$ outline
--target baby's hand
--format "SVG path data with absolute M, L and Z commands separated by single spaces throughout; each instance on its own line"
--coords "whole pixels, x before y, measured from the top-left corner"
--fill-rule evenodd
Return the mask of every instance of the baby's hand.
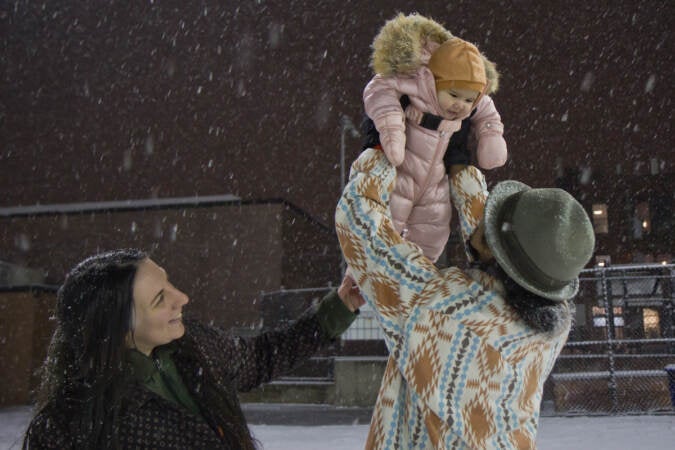
M 380 136 L 380 142 L 387 158 L 394 167 L 398 167 L 403 162 L 405 155 L 405 146 L 406 142 L 404 118 L 400 113 L 389 113 L 380 117 L 374 121 Z
M 404 131 L 393 130 L 384 133 L 380 133 L 380 140 L 385 154 L 390 162 L 394 167 L 398 167 L 403 162 L 405 155 L 405 145 L 406 137 Z
M 488 122 L 482 126 L 478 133 L 478 140 L 476 153 L 478 166 L 484 169 L 491 169 L 503 166 L 507 158 L 507 145 L 503 137 L 503 125 L 499 122 Z

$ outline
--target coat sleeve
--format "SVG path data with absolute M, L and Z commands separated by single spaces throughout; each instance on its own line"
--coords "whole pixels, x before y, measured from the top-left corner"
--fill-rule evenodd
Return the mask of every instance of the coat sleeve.
M 482 219 L 484 214 L 484 209 L 488 194 L 486 183 L 483 175 L 480 170 L 473 166 L 468 166 L 454 175 L 450 182 L 450 194 L 452 203 L 458 211 L 458 218 L 467 256 L 470 263 L 475 258 L 468 245 L 468 240 Z
M 332 291 L 317 304 L 309 308 L 293 323 L 252 337 L 234 336 L 215 327 L 209 327 L 195 323 L 191 326 L 200 328 L 199 334 L 204 337 L 197 344 L 206 354 L 206 358 L 211 361 L 215 372 L 227 377 L 239 391 L 248 391 L 289 371 L 311 356 L 322 347 L 332 342 L 346 330 L 357 316 L 350 312 L 342 302 L 336 291 Z
M 377 74 L 364 89 L 364 106 L 367 114 L 372 120 L 379 134 L 380 143 L 389 161 L 395 166 L 399 166 L 405 158 L 406 146 L 405 123 L 405 115 L 399 100 L 401 94 L 398 77 L 383 77 Z
M 24 436 L 24 444 L 23 448 L 31 450 L 36 449 L 46 449 L 63 450 L 75 448 L 75 440 L 68 429 L 58 420 L 45 410 L 43 410 L 32 419 Z
M 476 144 L 476 157 L 478 166 L 484 169 L 491 169 L 502 166 L 506 163 L 507 157 L 507 147 L 506 142 L 503 137 L 504 126 L 492 99 L 486 95 L 481 98 L 476 107 L 476 112 L 471 117 L 472 130 Z
M 372 149 L 366 149 L 353 165 L 349 182 L 338 204 L 335 217 L 337 233 L 343 253 L 353 275 L 366 301 L 373 307 L 384 330 L 385 339 L 391 353 L 405 343 L 406 324 L 409 317 L 443 291 L 448 274 L 440 272 L 415 244 L 403 239 L 393 226 L 389 206 L 389 200 L 395 181 L 396 171 L 381 153 Z M 466 293 L 458 282 L 455 299 Z M 454 267 L 451 272 L 462 279 L 461 271 Z
M 399 79 L 395 77 L 385 77 L 381 75 L 375 75 L 364 89 L 363 96 L 364 108 L 366 113 L 374 122 L 376 126 L 385 117 L 389 116 L 398 118 L 399 122 L 403 123 L 404 117 L 404 112 L 400 103 L 400 98 L 402 94 L 399 84 Z

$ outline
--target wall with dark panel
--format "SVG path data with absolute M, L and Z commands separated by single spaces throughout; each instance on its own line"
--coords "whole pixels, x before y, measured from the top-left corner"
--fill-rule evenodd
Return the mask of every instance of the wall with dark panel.
M 199 207 L 97 212 L 74 214 L 48 214 L 24 217 L 0 218 L 0 246 L 3 250 L 3 257 L 24 266 L 44 270 L 49 284 L 60 284 L 68 270 L 86 255 L 115 248 L 134 247 L 145 249 L 167 272 L 173 284 L 190 296 L 189 312 L 194 316 L 227 327 L 255 327 L 260 319 L 260 292 L 276 291 L 282 286 L 289 288 L 335 285 L 339 280 L 339 258 L 335 248 L 326 253 L 314 254 L 307 250 L 307 244 L 319 241 L 331 242 L 332 234 L 325 228 L 287 204 L 278 201 L 266 203 L 213 205 Z M 20 248 L 15 248 L 16 236 L 19 236 Z M 289 254 L 294 265 L 288 268 Z
M 369 77 L 369 44 L 380 26 L 397 12 L 420 11 L 445 24 L 454 34 L 476 43 L 500 67 L 502 89 L 493 97 L 504 120 L 511 157 L 506 167 L 487 173 L 489 184 L 512 177 L 537 186 L 562 186 L 573 192 L 589 210 L 594 203 L 608 204 L 609 233 L 598 236 L 598 253 L 611 255 L 614 263 L 673 256 L 673 167 L 672 96 L 674 6 L 672 2 L 466 1 L 337 1 L 239 2 L 199 1 L 94 2 L 61 0 L 40 3 L 20 1 L 0 5 L 0 207 L 23 205 L 234 193 L 244 199 L 284 198 L 330 229 L 339 187 L 340 116 L 344 114 L 357 123 L 362 115 L 361 92 Z M 3 230 L 2 258 L 22 263 L 22 233 L 47 239 L 41 259 L 58 259 L 59 270 L 79 259 L 93 247 L 32 232 L 18 218 Z M 182 271 L 182 260 L 166 260 L 182 253 L 193 264 L 217 264 L 202 256 L 203 242 L 194 238 L 179 251 L 165 252 L 165 263 Z M 653 225 L 646 233 L 635 233 L 636 207 L 646 202 Z M 230 258 L 231 242 L 209 243 L 209 251 Z M 346 162 L 358 155 L 359 141 L 347 136 Z M 125 225 L 115 236 L 138 243 Z M 336 245 L 332 235 L 315 244 L 317 249 Z
M 13 290 L 0 289 L 0 339 L 3 344 L 0 348 L 0 377 L 3 381 L 0 385 L 0 406 L 4 406 L 28 403 L 34 394 L 34 390 L 39 382 L 39 370 L 45 358 L 48 345 L 55 325 L 53 320 L 48 319 L 52 316 L 55 292 L 39 288 L 26 288 Z

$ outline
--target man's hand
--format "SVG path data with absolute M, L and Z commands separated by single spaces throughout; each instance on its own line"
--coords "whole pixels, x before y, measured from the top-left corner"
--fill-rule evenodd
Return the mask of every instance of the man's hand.
M 344 277 L 341 284 L 338 288 L 338 295 L 348 309 L 352 312 L 354 312 L 364 305 L 365 301 L 362 296 L 358 287 L 352 277 L 347 273 Z
M 482 262 L 488 262 L 495 258 L 492 253 L 487 244 L 485 237 L 485 231 L 484 222 L 482 219 L 472 234 L 469 241 L 471 246 L 475 249 L 479 256 L 479 260 Z

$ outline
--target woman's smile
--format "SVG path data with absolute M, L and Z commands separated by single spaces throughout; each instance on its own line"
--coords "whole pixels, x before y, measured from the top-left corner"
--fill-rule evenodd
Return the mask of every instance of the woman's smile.
M 170 320 L 169 323 L 174 324 L 182 322 L 182 316 L 183 316 L 182 312 L 178 314 L 178 316 L 173 319 Z

